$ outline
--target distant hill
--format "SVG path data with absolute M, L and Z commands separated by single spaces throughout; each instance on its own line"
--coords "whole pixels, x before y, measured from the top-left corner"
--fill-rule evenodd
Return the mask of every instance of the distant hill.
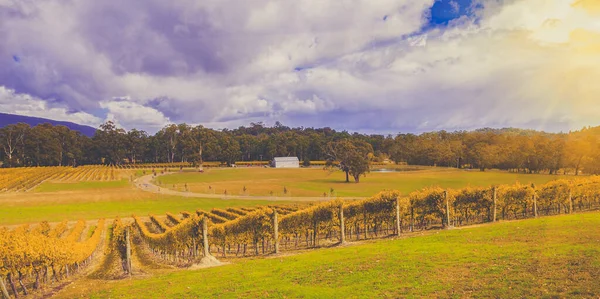
M 11 124 L 24 123 L 28 124 L 32 126 L 45 123 L 49 123 L 55 126 L 58 125 L 66 126 L 72 130 L 78 131 L 84 135 L 91 137 L 95 134 L 96 129 L 92 127 L 83 125 L 76 124 L 71 122 L 59 121 L 41 118 L 10 114 L 0 113 L 0 127 L 4 127 Z

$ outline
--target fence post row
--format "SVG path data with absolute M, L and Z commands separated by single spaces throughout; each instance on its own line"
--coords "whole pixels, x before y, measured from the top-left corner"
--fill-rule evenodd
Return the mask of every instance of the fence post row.
M 529 212 L 531 207 L 530 203 L 527 199 L 533 199 L 533 213 L 534 217 L 539 217 L 537 202 L 540 195 L 543 206 L 543 213 L 546 206 L 546 186 L 542 187 L 539 196 L 535 184 L 531 184 L 531 186 L 519 187 L 517 195 L 509 195 L 496 185 L 485 189 L 480 189 L 482 193 L 476 193 L 479 198 L 474 200 L 482 201 L 489 200 L 490 190 L 492 202 L 485 202 L 487 206 L 480 208 L 479 213 L 471 218 L 472 215 L 461 216 L 461 211 L 459 206 L 457 206 L 455 218 L 451 218 L 450 198 L 452 190 L 442 190 L 439 189 L 434 192 L 427 195 L 430 200 L 436 199 L 436 204 L 442 204 L 442 206 L 436 208 L 434 221 L 420 214 L 419 198 L 415 199 L 411 198 L 410 204 L 400 200 L 406 200 L 407 198 L 396 197 L 385 202 L 377 202 L 382 205 L 373 209 L 369 208 L 370 200 L 361 203 L 362 209 L 357 209 L 350 219 L 353 225 L 350 229 L 350 236 L 356 233 L 356 240 L 361 239 L 360 236 L 363 232 L 365 240 L 369 238 L 369 229 L 372 229 L 372 233 L 377 237 L 382 230 L 387 235 L 391 229 L 395 235 L 400 237 L 403 227 L 402 220 L 411 231 L 415 231 L 415 220 L 420 221 L 416 225 L 422 230 L 433 223 L 438 224 L 441 216 L 442 225 L 445 229 L 449 229 L 455 225 L 462 225 L 463 219 L 467 224 L 480 221 L 483 222 L 489 221 L 494 222 L 498 222 L 498 209 L 501 208 L 502 218 L 504 219 L 504 210 L 503 199 L 508 196 L 511 197 L 519 196 L 519 200 L 527 201 L 527 205 L 523 207 L 524 214 L 517 215 L 518 210 L 514 212 L 517 218 L 525 216 L 529 217 L 533 216 Z M 263 235 L 254 240 L 255 251 L 258 255 L 258 242 L 262 237 L 263 247 L 263 255 L 272 252 L 279 254 L 281 249 L 279 229 L 279 216 L 277 211 L 274 207 L 270 215 L 273 227 L 272 236 L 274 242 L 270 243 L 272 239 Z M 333 215 L 333 218 L 329 218 L 328 228 L 335 227 L 335 215 L 337 209 L 337 214 L 339 221 L 339 244 L 346 244 L 346 235 L 345 218 L 344 209 L 347 203 L 342 201 L 338 204 L 332 205 L 329 203 L 321 207 L 327 207 L 328 217 Z M 318 245 L 320 218 L 316 217 L 323 211 L 320 209 L 315 209 L 311 217 L 307 217 L 308 221 L 312 221 L 306 229 L 306 243 L 307 247 L 317 247 Z M 202 224 L 202 236 L 203 256 L 211 256 L 208 235 L 208 219 L 205 215 L 201 220 Z M 561 188 L 560 196 L 568 196 L 569 204 L 569 214 L 573 213 L 574 207 L 573 190 L 569 185 L 568 189 Z M 130 230 L 126 229 L 127 263 L 127 269 L 130 276 L 132 271 L 131 266 L 131 249 Z M 289 226 L 284 215 L 284 248 L 286 248 L 291 239 L 287 236 Z M 334 241 L 337 232 L 333 230 L 322 231 L 326 234 L 325 240 Z M 564 213 L 566 213 L 566 204 L 564 201 L 567 197 L 557 197 L 552 199 L 560 202 L 560 206 L 565 207 Z M 196 246 L 196 238 L 192 239 L 194 251 L 193 256 L 198 254 L 199 250 Z M 578 189 L 575 189 L 575 195 L 579 202 L 574 205 L 581 204 L 582 196 L 577 193 Z M 381 220 L 379 213 L 385 213 L 385 220 Z M 223 254 L 227 251 L 225 244 L 222 244 Z M 297 238 L 304 234 L 295 232 Z M 431 211 L 424 211 L 429 215 L 435 213 Z M 364 225 L 364 231 L 361 231 L 360 224 Z M 444 202 L 439 202 L 440 198 L 445 201 L 445 207 L 443 206 Z M 493 211 L 490 211 L 490 204 L 493 204 Z M 417 209 L 418 217 L 415 217 L 415 209 Z M 5 282 L 0 278 L 0 284 Z M 531 193 L 528 188 L 532 188 L 533 192 Z M 597 201 L 594 197 L 592 200 L 596 203 Z M 11 277 L 6 277 L 10 282 Z M 312 236 L 310 233 L 312 224 Z M 275 247 L 271 250 L 271 244 Z M 588 205 L 591 206 L 591 199 Z M 394 224 L 390 223 L 395 219 Z M 238 243 L 238 253 L 240 247 Z M 442 194 L 443 198 L 438 197 Z M 525 189 L 526 193 L 522 193 Z M 381 209 L 385 206 L 385 210 Z M 231 251 L 231 247 L 227 250 Z M 443 217 L 446 217 L 445 222 Z

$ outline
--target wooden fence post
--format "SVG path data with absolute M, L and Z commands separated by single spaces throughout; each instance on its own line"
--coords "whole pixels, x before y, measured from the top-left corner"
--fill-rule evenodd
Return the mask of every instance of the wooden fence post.
M 279 243 L 278 224 L 278 214 L 276 210 L 274 208 L 273 211 L 273 218 L 274 236 L 274 253 L 277 254 L 279 253 Z
M 573 202 L 572 195 L 572 191 L 569 187 L 569 191 L 568 194 L 570 207 L 569 210 L 569 214 L 572 214 L 573 212 Z
M 340 244 L 344 244 L 345 242 L 345 226 L 344 217 L 343 204 L 340 204 L 339 209 L 340 228 Z
M 400 198 L 398 197 L 395 202 L 396 204 L 395 208 L 396 212 L 396 235 L 399 236 L 400 234 L 401 229 L 400 220 L 400 202 L 399 204 Z
M 129 227 L 127 227 L 125 233 L 126 233 L 125 238 L 126 236 L 126 263 L 128 275 L 131 276 L 132 274 L 131 252 L 130 237 L 130 232 Z
M 364 229 L 365 227 L 364 234 L 365 240 L 368 239 L 368 225 L 367 220 L 366 211 L 363 211 L 363 215 Z
M 414 232 L 414 209 L 415 208 L 411 207 L 411 218 L 410 231 L 413 232 Z
M 497 216 L 497 188 L 495 185 L 493 188 L 493 222 L 496 222 Z
M 535 190 L 534 192 L 533 198 L 534 204 L 534 217 L 536 218 L 538 217 L 537 202 L 537 197 L 535 193 Z
M 197 257 L 197 250 L 196 239 L 194 238 L 192 238 L 192 243 L 193 241 L 192 248 L 192 257 Z
M 9 294 L 6 288 L 6 286 L 4 282 L 4 278 L 0 276 L 0 288 L 3 296 L 8 299 L 9 298 L 10 298 Z
M 315 247 L 316 249 L 318 238 L 318 222 L 317 220 L 313 220 L 313 239 L 312 244 L 313 242 L 313 247 Z
M 210 255 L 208 238 L 207 233 L 208 229 L 207 226 L 207 222 L 206 217 L 203 217 L 202 222 L 202 226 L 203 246 L 203 256 L 205 256 L 205 257 Z
M 444 196 L 446 203 L 446 215 L 447 217 L 446 226 L 447 224 L 446 228 L 449 228 L 450 226 L 450 218 L 449 203 L 448 194 L 447 190 L 444 190 Z
M 12 274 L 9 272 L 7 275 L 7 279 L 13 293 L 16 299 L 17 297 L 18 299 L 19 295 L 18 292 L 15 286 L 14 282 L 12 278 Z M 56 273 L 53 275 L 56 277 Z M 58 282 L 58 278 L 55 279 L 57 279 Z

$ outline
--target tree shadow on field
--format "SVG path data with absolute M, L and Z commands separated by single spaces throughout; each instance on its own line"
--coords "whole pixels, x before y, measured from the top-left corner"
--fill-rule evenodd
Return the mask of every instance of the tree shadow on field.
M 344 178 L 340 178 L 342 179 L 321 179 L 307 180 L 307 182 L 321 183 L 332 184 L 356 184 L 354 181 L 346 182 Z

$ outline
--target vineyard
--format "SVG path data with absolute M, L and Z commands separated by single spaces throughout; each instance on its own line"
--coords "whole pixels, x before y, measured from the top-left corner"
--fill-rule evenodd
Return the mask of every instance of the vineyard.
M 45 221 L 34 227 L 24 225 L 12 230 L 0 227 L 0 286 L 3 297 L 10 298 L 5 281 L 16 298 L 19 293 L 16 285 L 17 281 L 23 295 L 27 295 L 30 289 L 37 290 L 48 284 L 59 283 L 70 276 L 79 272 L 89 264 L 103 239 L 104 225 L 104 220 L 99 220 L 96 226 L 90 228 L 91 233 L 87 238 L 83 233 L 86 227 L 84 220 L 80 220 L 69 231 L 66 220 L 52 227 Z
M 99 181 L 115 181 L 129 178 L 129 173 L 125 172 L 114 167 L 108 166 L 98 165 L 96 166 L 64 167 L 40 167 L 18 168 L 6 168 L 0 169 L 0 192 L 22 192 L 31 190 L 43 182 L 52 182 L 69 183 Z
M 23 192 L 31 190 L 37 186 L 44 182 L 68 183 L 87 182 L 98 182 L 117 181 L 125 179 L 130 179 L 132 174 L 131 170 L 148 170 L 152 172 L 165 172 L 178 171 L 184 168 L 194 167 L 191 163 L 158 163 L 136 164 L 127 164 L 110 166 L 104 165 L 90 165 L 75 167 L 58 166 L 44 167 L 0 168 L 0 192 Z M 218 162 L 205 163 L 205 167 L 216 167 L 223 166 Z
M 598 248 L 600 218 L 600 212 L 584 212 L 567 215 L 533 218 L 520 221 L 506 221 L 491 225 L 477 225 L 458 229 L 417 232 L 399 237 L 372 240 L 365 242 L 353 242 L 347 246 L 299 251 L 266 258 L 227 259 L 223 266 L 196 270 L 161 269 L 133 260 L 135 278 L 116 281 L 99 280 L 95 277 L 80 279 L 57 294 L 57 298 L 304 298 L 597 298 L 600 290 L 597 278 L 600 271 Z
M 194 167 L 193 163 L 183 162 L 178 162 L 174 163 L 141 163 L 137 164 L 135 163 L 123 164 L 115 166 L 116 168 L 123 169 L 158 169 L 156 170 L 165 169 L 174 169 L 187 168 Z M 219 164 L 221 163 L 216 163 Z
M 189 162 L 160 163 L 148 163 L 134 164 L 136 163 L 122 164 L 115 167 L 122 169 L 144 169 L 167 170 L 171 171 L 174 170 L 180 170 L 184 168 L 198 168 L 202 167 L 205 168 L 224 167 L 228 167 L 227 163 L 217 162 L 212 161 L 210 162 L 204 162 L 200 165 Z M 233 164 L 239 167 L 240 166 L 262 166 L 269 165 L 270 161 L 238 161 Z
M 123 169 L 150 169 L 154 168 L 158 169 L 165 168 L 186 168 L 199 167 L 200 165 L 189 162 L 175 162 L 173 163 L 139 163 L 141 164 L 131 163 L 118 165 L 117 167 Z M 263 166 L 268 166 L 270 163 L 270 161 L 237 161 L 233 164 L 238 167 Z M 212 161 L 204 162 L 200 166 L 210 168 L 213 167 L 228 167 L 227 163 L 218 162 Z M 310 161 L 310 166 L 324 166 L 328 163 L 325 161 Z M 372 165 L 377 166 L 386 166 L 390 165 L 389 163 L 379 162 L 372 162 Z M 339 162 L 334 162 L 335 165 L 339 164 Z
M 283 251 L 329 246 L 353 240 L 362 240 L 396 235 L 410 231 L 419 231 L 503 220 L 518 219 L 596 209 L 600 204 L 600 178 L 593 177 L 574 180 L 557 180 L 544 185 L 505 185 L 488 188 L 465 188 L 456 190 L 436 188 L 427 188 L 402 197 L 398 191 L 384 191 L 368 199 L 353 201 L 336 200 L 309 206 L 270 206 L 251 208 L 214 209 L 210 211 L 181 212 L 180 216 L 169 213 L 163 219 L 151 214 L 148 221 L 136 216 L 131 224 L 117 226 L 132 232 L 140 245 L 139 250 L 145 251 L 163 263 L 179 266 L 188 266 L 198 262 L 205 256 L 216 256 L 220 258 L 228 258 L 277 253 Z M 124 235 L 121 231 L 112 235 Z
M 294 250 L 332 246 L 350 241 L 371 239 L 439 228 L 447 228 L 501 220 L 530 218 L 546 215 L 563 214 L 595 209 L 600 206 L 600 177 L 588 177 L 569 180 L 557 180 L 541 185 L 502 185 L 485 188 L 470 187 L 458 189 L 426 188 L 403 196 L 397 191 L 383 191 L 367 199 L 348 201 L 338 199 L 313 205 L 285 205 L 188 211 L 183 211 L 178 214 L 168 213 L 164 216 L 150 215 L 146 217 L 132 216 L 132 220 L 115 219 L 110 228 L 103 266 L 123 275 L 130 275 L 136 271 L 132 267 L 132 258 L 144 256 L 153 263 L 181 267 L 214 263 L 216 259 L 266 255 Z M 67 233 L 67 222 L 58 223 L 52 229 L 46 222 L 32 228 L 25 225 L 12 230 L 0 229 L 0 282 L 7 284 L 14 295 L 38 288 L 43 284 L 57 282 L 86 265 L 102 239 L 103 219 L 87 238 L 81 237 L 86 223 L 80 221 Z

